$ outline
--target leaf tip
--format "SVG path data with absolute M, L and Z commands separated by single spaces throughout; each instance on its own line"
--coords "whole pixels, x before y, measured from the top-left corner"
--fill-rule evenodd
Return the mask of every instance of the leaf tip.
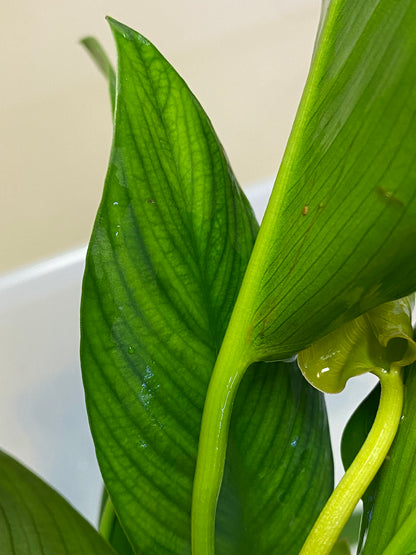
M 124 24 L 115 19 L 110 16 L 106 16 L 106 19 L 109 24 L 115 38 L 121 37 L 131 41 L 135 40 L 145 45 L 150 45 L 151 43 L 142 35 L 136 31 Z

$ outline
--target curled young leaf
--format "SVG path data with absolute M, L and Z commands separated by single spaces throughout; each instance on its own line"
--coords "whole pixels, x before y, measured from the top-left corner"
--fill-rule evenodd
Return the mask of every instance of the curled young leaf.
M 391 365 L 402 367 L 409 365 L 416 359 L 416 344 L 413 339 L 413 333 L 411 321 L 412 310 L 414 303 L 414 295 L 405 298 L 383 304 L 345 324 L 302 351 L 298 356 L 298 363 L 306 379 L 318 389 L 327 393 L 335 393 L 342 390 L 349 378 L 368 372 L 388 371 Z

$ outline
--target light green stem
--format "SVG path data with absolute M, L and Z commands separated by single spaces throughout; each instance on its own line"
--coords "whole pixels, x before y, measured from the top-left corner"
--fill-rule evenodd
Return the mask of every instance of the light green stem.
M 249 364 L 245 355 L 244 342 L 241 337 L 235 337 L 233 333 L 234 327 L 231 322 L 215 365 L 207 393 L 202 420 L 192 500 L 192 555 L 213 555 L 215 551 L 215 522 L 217 502 L 223 476 L 229 428 L 233 404 L 240 382 Z
M 402 413 L 403 401 L 403 382 L 401 369 L 394 367 L 389 372 L 383 371 L 375 372 L 379 377 L 382 389 L 379 406 L 375 421 L 365 442 L 353 462 L 332 494 L 317 520 L 299 555 L 329 555 L 338 537 L 358 502 L 373 479 L 384 460 L 395 437 Z

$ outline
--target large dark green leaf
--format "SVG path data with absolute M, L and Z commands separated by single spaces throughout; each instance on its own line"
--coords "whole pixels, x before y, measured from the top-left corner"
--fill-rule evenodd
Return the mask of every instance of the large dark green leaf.
M 110 555 L 115 553 L 93 527 L 62 498 L 59 494 L 15 460 L 6 454 L 0 451 L 0 554 L 5 555 Z
M 252 311 L 245 324 L 253 343 L 251 360 L 281 358 L 297 352 L 338 326 L 379 304 L 408 294 L 416 289 L 416 66 L 416 3 L 412 0 L 333 0 L 326 9 L 307 84 L 284 158 L 247 273 L 246 284 L 238 304 L 243 314 Z
M 135 548 L 146 553 L 182 553 L 188 549 L 190 501 L 200 419 L 207 383 L 253 242 L 257 227 L 245 197 L 240 192 L 218 141 L 205 114 L 182 80 L 148 41 L 123 25 L 111 21 L 118 52 L 118 74 L 114 137 L 105 190 L 90 245 L 83 288 L 81 354 L 88 409 L 98 457 L 106 485 L 118 514 Z
M 192 488 L 202 411 L 208 383 L 254 242 L 258 227 L 247 201 L 238 186 L 212 126 L 194 96 L 173 69 L 145 38 L 111 19 L 118 52 L 117 88 L 113 145 L 105 189 L 88 252 L 83 289 L 81 354 L 87 406 L 98 458 L 103 476 L 120 521 L 137 553 L 149 555 L 190 553 L 190 519 Z M 321 395 L 304 382 L 297 367 L 272 364 L 251 369 L 241 385 L 232 426 L 228 461 L 217 521 L 217 549 L 222 554 L 248 553 L 255 545 L 257 553 L 296 553 L 332 486 L 332 468 L 325 409 Z

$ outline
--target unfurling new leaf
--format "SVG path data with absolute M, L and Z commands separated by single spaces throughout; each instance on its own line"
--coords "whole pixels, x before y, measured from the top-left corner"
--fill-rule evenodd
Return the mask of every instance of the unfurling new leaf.
M 416 344 L 413 339 L 413 333 L 411 317 L 414 304 L 414 295 L 387 303 L 375 308 L 340 327 L 298 354 L 298 363 L 306 379 L 318 389 L 327 393 L 335 393 L 344 389 L 347 380 L 354 376 L 369 372 L 377 373 L 390 370 L 391 365 L 398 367 L 404 367 L 412 363 L 416 358 Z

